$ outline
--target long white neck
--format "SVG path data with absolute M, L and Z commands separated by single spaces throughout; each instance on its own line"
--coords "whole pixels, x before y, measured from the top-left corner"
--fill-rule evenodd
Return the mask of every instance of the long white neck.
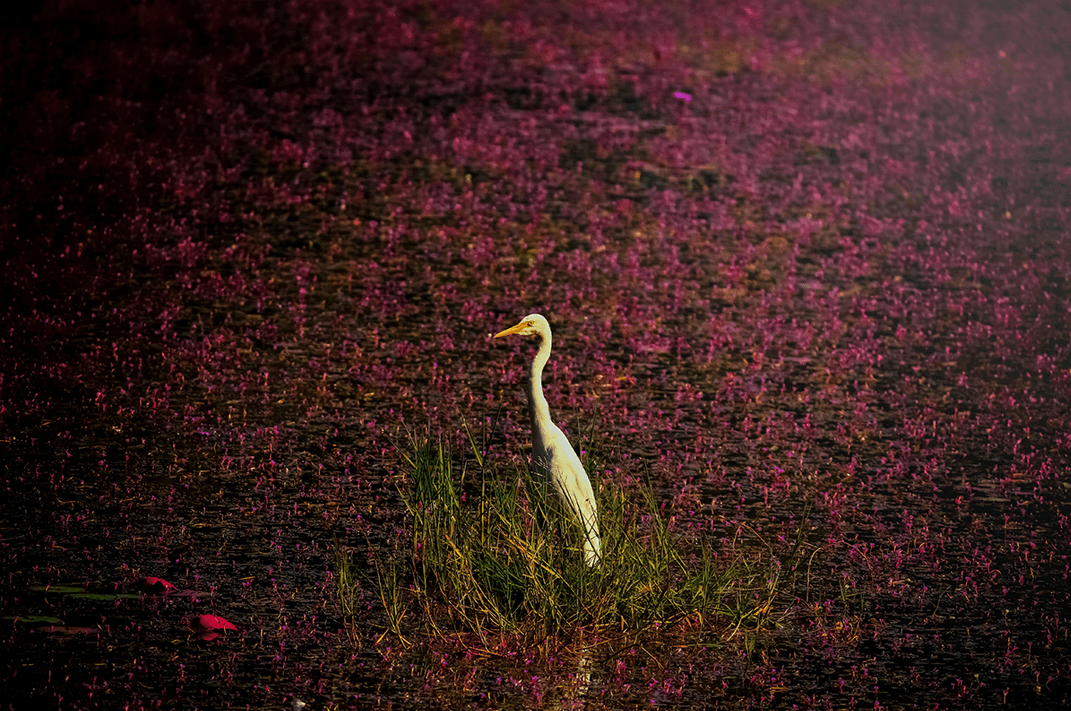
M 530 376 L 528 384 L 528 394 L 529 412 L 534 432 L 541 431 L 538 425 L 542 423 L 550 423 L 549 407 L 543 393 L 541 378 L 543 369 L 549 358 L 551 350 L 551 336 L 548 332 L 545 337 L 541 338 L 538 351 L 531 365 Z

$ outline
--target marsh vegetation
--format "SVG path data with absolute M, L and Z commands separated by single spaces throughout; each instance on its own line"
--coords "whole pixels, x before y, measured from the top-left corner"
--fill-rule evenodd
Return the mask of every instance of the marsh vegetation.
M 143 3 L 94 14 L 75 3 L 33 4 L 0 19 L 0 347 L 0 591 L 4 701 L 14 708 L 404 707 L 683 706 L 842 708 L 1058 706 L 1067 700 L 1071 471 L 1071 243 L 1068 217 L 1071 13 L 1056 4 L 854 2 L 770 3 L 350 3 L 310 1 L 203 5 Z M 542 382 L 555 417 L 582 456 L 597 490 L 606 555 L 594 570 L 580 562 L 580 534 L 529 466 L 530 425 L 523 405 L 526 345 L 491 341 L 491 335 L 533 310 L 549 317 L 559 338 Z

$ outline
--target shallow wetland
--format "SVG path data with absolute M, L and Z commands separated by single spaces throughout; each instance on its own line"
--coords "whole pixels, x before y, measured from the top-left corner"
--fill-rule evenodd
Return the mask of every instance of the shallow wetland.
M 8 13 L 0 33 L 0 269 L 0 670 L 3 708 L 906 708 L 1061 708 L 1070 690 L 1071 456 L 1071 13 L 1067 3 L 754 2 L 306 2 L 141 4 L 96 14 L 75 1 Z M 443 523 L 443 509 L 414 505 L 416 452 L 442 448 L 462 505 L 478 511 L 491 489 L 535 509 L 524 380 L 532 344 L 490 338 L 532 311 L 548 317 L 556 340 L 543 382 L 553 415 L 579 450 L 607 510 L 620 499 L 622 536 L 676 550 L 684 567 L 635 581 L 635 600 L 652 600 L 650 617 L 605 592 L 621 572 L 607 546 L 603 571 L 570 570 L 555 584 L 584 614 L 543 617 L 521 604 L 523 586 L 503 594 L 511 615 L 481 618 L 461 592 L 445 600 L 418 570 L 431 554 L 414 533 Z M 536 512 L 522 521 L 566 562 L 569 540 Z M 724 589 L 686 582 L 704 563 Z

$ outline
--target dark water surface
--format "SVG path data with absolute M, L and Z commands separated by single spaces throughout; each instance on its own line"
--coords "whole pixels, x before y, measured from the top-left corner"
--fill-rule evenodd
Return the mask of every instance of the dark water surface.
M 0 205 L 0 468 L 0 594 L 4 708 L 471 707 L 1060 708 L 1068 694 L 1071 341 L 1071 76 L 1067 3 L 917 5 L 913 3 L 359 3 L 310 2 L 222 8 L 135 6 L 94 13 L 74 2 L 4 12 Z M 408 529 L 399 496 L 410 432 L 440 435 L 467 459 L 466 424 L 504 470 L 522 467 L 529 436 L 522 384 L 531 345 L 488 338 L 532 311 L 546 315 L 556 331 L 544 385 L 555 417 L 584 450 L 593 479 L 617 486 L 649 481 L 683 544 L 759 553 L 779 567 L 779 591 L 768 629 L 728 639 L 718 622 L 637 639 L 578 630 L 530 646 L 511 639 L 398 639 L 375 591 L 376 561 L 389 560 Z M 348 551 L 362 574 L 352 626 L 337 597 L 337 549 Z M 201 614 L 221 616 L 238 628 L 206 641 L 194 629 Z M 144 590 L 146 576 L 174 584 L 168 595 Z

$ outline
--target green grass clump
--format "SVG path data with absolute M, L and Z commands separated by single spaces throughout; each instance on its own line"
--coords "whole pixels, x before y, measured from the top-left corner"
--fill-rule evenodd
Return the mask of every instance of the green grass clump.
M 722 630 L 727 638 L 740 629 L 755 629 L 766 624 L 777 585 L 770 566 L 738 555 L 716 554 L 707 544 L 686 543 L 672 534 L 650 490 L 641 488 L 630 498 L 620 487 L 604 485 L 598 499 L 603 561 L 594 570 L 583 564 L 581 526 L 565 514 L 549 482 L 537 480 L 529 470 L 504 474 L 484 461 L 475 445 L 475 474 L 469 482 L 466 469 L 456 473 L 452 454 L 443 442 L 428 438 L 412 441 L 407 482 L 401 493 L 412 522 L 411 548 L 386 570 L 377 569 L 380 601 L 388 612 L 390 630 L 401 636 L 404 628 L 424 627 L 437 633 L 530 633 L 547 637 L 578 631 L 636 633 L 673 626 Z

